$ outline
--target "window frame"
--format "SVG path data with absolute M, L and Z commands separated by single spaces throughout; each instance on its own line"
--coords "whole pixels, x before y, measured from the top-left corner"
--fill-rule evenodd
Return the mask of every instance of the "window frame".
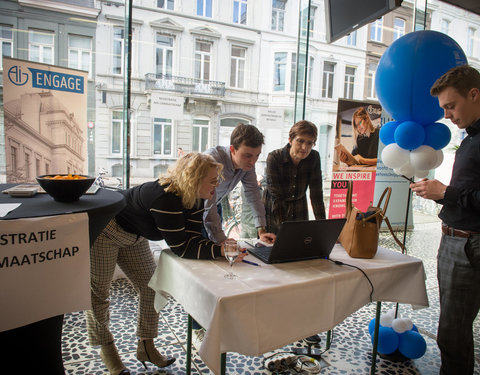
M 357 68 L 356 66 L 346 65 L 345 68 L 344 92 L 344 98 L 347 99 L 353 99 L 354 97 L 355 78 L 356 74 Z M 347 69 L 353 69 L 353 74 L 347 73 Z
M 335 87 L 335 77 L 336 63 L 331 61 L 326 60 L 323 62 L 322 81 L 322 88 L 321 97 L 327 99 L 331 99 L 334 97 Z M 326 70 L 327 63 L 328 64 L 333 67 L 333 71 Z
M 204 81 L 209 81 L 211 80 L 212 56 L 213 43 L 212 42 L 199 39 L 196 39 L 194 44 L 195 48 L 194 55 L 194 78 Z M 208 52 L 197 49 L 197 44 L 208 45 L 210 50 Z M 206 72 L 209 73 L 207 78 L 204 77 Z M 207 72 L 206 65 L 208 65 L 208 72 Z M 199 66 L 200 70 L 197 70 Z M 196 63 L 199 62 L 199 65 Z M 173 59 L 173 53 L 172 56 Z M 199 57 L 199 59 L 196 58 Z
M 152 154 L 154 157 L 163 156 L 173 156 L 173 128 L 174 124 L 172 119 L 166 118 L 153 117 L 152 122 Z M 161 137 L 160 142 L 160 149 L 158 153 L 156 150 L 156 136 L 155 138 L 157 128 L 160 128 Z M 166 140 L 166 128 L 169 128 L 170 134 L 170 140 L 168 143 Z M 170 153 L 166 152 L 166 146 L 169 142 Z
M 232 44 L 230 50 L 230 75 L 229 86 L 233 88 L 245 89 L 245 82 L 246 84 L 245 75 L 245 68 L 247 64 L 247 56 L 248 48 L 240 45 Z M 244 52 L 244 57 L 238 56 L 233 56 L 233 50 L 236 49 Z M 234 75 L 232 74 L 234 69 L 233 70 L 232 64 L 235 60 L 235 70 Z M 240 65 L 243 61 L 243 66 L 241 69 Z M 232 77 L 234 79 L 234 83 L 232 86 Z M 240 73 L 242 70 L 242 75 L 240 79 Z M 240 86 L 240 80 L 242 84 Z
M 197 0 L 196 3 L 197 4 L 196 15 L 201 17 L 212 18 L 212 0 Z M 201 7 L 199 6 L 201 3 Z
M 197 117 L 193 119 L 192 128 L 192 152 L 202 152 L 206 151 L 209 147 L 210 129 L 210 119 L 205 117 Z M 198 140 L 198 149 L 196 149 L 195 144 L 195 138 L 196 134 L 195 129 L 199 129 L 198 134 L 199 139 Z M 204 149 L 202 149 L 202 142 L 205 135 L 206 141 L 204 145 Z M 204 132 L 205 128 L 208 134 L 204 135 Z M 198 123 L 200 122 L 207 122 L 205 123 Z
M 0 24 L 0 50 L 2 55 L 0 57 L 0 71 L 3 71 L 3 56 L 8 57 L 14 57 L 13 55 L 14 35 L 13 26 L 4 24 Z M 11 30 L 9 30 L 11 34 L 11 39 L 5 38 L 4 39 L 3 34 L 4 28 L 8 28 Z M 4 52 L 4 44 L 8 42 L 9 44 L 10 42 L 10 55 L 6 55 L 2 52 Z
M 274 31 L 282 32 L 284 31 L 285 21 L 285 17 L 286 11 L 285 11 L 287 0 L 272 0 L 272 9 L 271 30 Z M 278 3 L 283 3 L 284 6 L 282 10 L 282 8 L 274 7 Z
M 154 45 L 155 51 L 154 50 L 155 60 L 155 73 L 164 77 L 169 78 L 174 75 L 174 55 L 175 37 L 172 35 L 167 35 L 159 31 L 155 32 L 155 41 Z M 162 53 L 162 67 L 166 68 L 161 70 L 163 71 L 159 73 L 158 54 L 158 50 L 160 49 L 168 53 Z M 168 39 L 171 41 L 171 45 L 159 45 L 157 37 L 163 37 Z M 169 52 L 171 53 L 170 61 L 172 66 L 168 66 L 168 59 L 167 57 Z
M 92 50 L 93 42 L 93 38 L 88 36 L 75 34 L 69 34 L 67 42 L 68 44 L 68 50 L 67 54 L 68 58 L 68 64 L 69 68 L 88 71 L 88 77 L 92 79 L 92 58 L 93 54 Z M 72 37 L 76 37 L 84 39 L 88 39 L 90 43 L 90 49 L 85 49 L 81 47 L 71 47 L 70 42 Z M 70 54 L 72 50 L 77 51 L 79 56 L 76 66 L 71 66 Z M 89 57 L 88 62 L 88 70 L 83 65 L 83 52 L 87 52 Z
M 248 12 L 248 5 L 247 0 L 233 0 L 233 15 L 232 22 L 236 24 L 240 24 L 245 25 L 247 24 Z M 244 13 L 245 17 L 243 19 L 242 16 Z
M 28 59 L 33 62 L 45 63 L 46 64 L 55 65 L 55 32 L 50 30 L 43 30 L 35 28 L 28 28 Z M 36 34 L 40 34 L 47 35 L 51 37 L 52 43 L 50 44 L 45 43 L 41 42 L 32 41 L 32 37 Z M 32 50 L 36 45 L 39 49 L 39 53 L 38 51 L 39 59 L 35 60 L 32 55 Z M 45 51 L 48 47 L 51 49 L 49 54 L 50 54 L 51 61 L 45 61 Z
M 372 41 L 381 43 L 383 40 L 383 33 L 384 17 L 382 16 L 370 24 L 370 27 L 369 40 Z

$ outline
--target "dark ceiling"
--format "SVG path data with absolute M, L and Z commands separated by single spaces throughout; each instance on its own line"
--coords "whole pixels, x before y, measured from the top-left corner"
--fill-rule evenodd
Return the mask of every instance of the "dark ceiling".
M 465 9 L 469 11 L 477 14 L 480 15 L 480 0 L 442 0 L 442 1 L 459 7 Z

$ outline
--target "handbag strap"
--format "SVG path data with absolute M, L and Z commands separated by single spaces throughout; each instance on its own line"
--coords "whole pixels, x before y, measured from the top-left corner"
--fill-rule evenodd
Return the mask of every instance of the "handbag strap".
M 377 207 L 381 207 L 382 202 L 385 196 L 385 200 L 384 205 L 382 211 L 382 213 L 384 216 L 387 210 L 391 194 L 392 188 L 390 187 L 386 187 L 379 200 L 377 204 Z
M 384 216 L 384 220 L 386 223 L 389 230 L 397 244 L 399 245 L 402 250 L 402 254 L 404 254 L 406 253 L 406 249 L 404 244 L 399 240 L 395 234 L 387 216 Z
M 347 187 L 346 206 L 345 217 L 348 217 L 353 208 L 352 198 L 353 192 L 353 181 L 349 180 L 347 183 Z

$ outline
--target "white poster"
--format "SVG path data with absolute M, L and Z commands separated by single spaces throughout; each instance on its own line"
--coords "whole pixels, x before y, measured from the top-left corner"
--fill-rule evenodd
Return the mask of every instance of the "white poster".
M 87 213 L 2 221 L 0 233 L 0 332 L 22 326 L 48 318 L 70 312 L 87 310 L 91 308 L 90 295 L 90 270 L 88 217 Z
M 4 126 L 5 131 L 6 181 L 11 183 L 36 182 L 35 177 L 39 175 L 67 173 L 84 174 L 87 169 L 87 90 L 88 72 L 28 61 L 3 57 Z
M 174 96 L 164 93 L 152 92 L 151 97 L 151 109 L 150 111 L 151 117 L 155 117 L 166 118 L 176 120 L 182 120 L 184 117 L 184 112 L 183 110 L 185 98 L 183 97 Z

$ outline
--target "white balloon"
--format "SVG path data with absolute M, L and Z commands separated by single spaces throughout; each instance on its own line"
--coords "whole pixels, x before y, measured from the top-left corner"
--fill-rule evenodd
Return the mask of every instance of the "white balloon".
M 444 159 L 444 155 L 442 150 L 440 149 L 441 150 L 436 150 L 436 155 L 437 159 L 435 165 L 431 168 L 434 169 L 435 169 L 439 167 L 442 163 Z
M 392 327 L 392 323 L 394 319 L 394 316 L 389 314 L 382 314 L 381 318 L 380 319 L 380 325 L 384 327 Z
M 407 163 L 403 165 L 399 168 L 394 169 L 394 171 L 396 174 L 406 176 L 407 178 L 411 178 L 414 176 L 415 172 L 415 170 L 410 163 L 411 162 L 407 162 Z
M 410 152 L 410 162 L 413 167 L 417 170 L 426 171 L 424 170 L 429 170 L 433 168 L 437 161 L 437 155 L 436 150 L 431 147 L 426 145 L 423 145 L 411 151 Z
M 407 330 L 411 330 L 413 327 L 413 323 L 411 319 L 405 318 L 404 319 L 404 320 L 406 324 Z
M 409 151 L 404 149 L 400 147 L 395 143 L 391 143 L 385 147 L 382 151 L 381 156 L 382 162 L 388 167 L 394 169 L 400 167 L 409 161 Z
M 417 170 L 416 168 L 414 175 L 416 177 L 420 179 L 427 177 L 428 173 L 429 175 L 429 170 L 424 170 L 426 171 L 421 170 Z
M 396 332 L 400 334 L 406 332 L 408 327 L 408 325 L 405 319 L 394 319 L 392 322 L 392 329 Z

